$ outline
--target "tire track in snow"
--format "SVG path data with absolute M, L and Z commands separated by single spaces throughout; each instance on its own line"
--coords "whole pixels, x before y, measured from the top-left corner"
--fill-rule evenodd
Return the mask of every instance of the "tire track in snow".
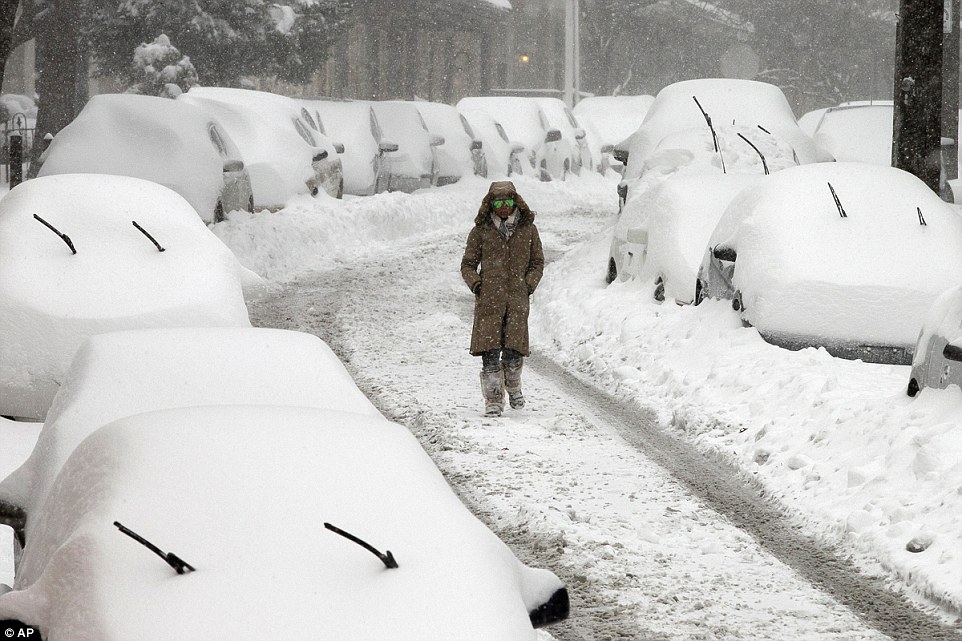
M 850 611 L 799 579 L 779 561 L 761 552 L 754 539 L 705 509 L 705 497 L 694 496 L 622 438 L 625 430 L 607 418 L 610 399 L 567 381 L 560 369 L 544 359 L 532 358 L 526 380 L 533 404 L 513 419 L 481 419 L 476 360 L 465 355 L 466 336 L 470 331 L 470 299 L 457 275 L 438 268 L 460 252 L 460 238 L 434 238 L 375 260 L 319 275 L 317 279 L 289 286 L 284 295 L 252 306 L 252 320 L 258 324 L 318 333 L 340 355 L 359 384 L 386 415 L 409 426 L 467 504 L 528 563 L 552 568 L 570 587 L 574 607 L 570 621 L 550 630 L 560 639 L 582 641 L 608 639 L 843 639 L 851 641 L 883 638 L 877 631 L 864 627 Z M 686 531 L 685 547 L 672 550 L 662 542 Z M 629 412 L 628 424 L 641 419 L 639 409 Z M 715 485 L 713 475 L 701 483 Z

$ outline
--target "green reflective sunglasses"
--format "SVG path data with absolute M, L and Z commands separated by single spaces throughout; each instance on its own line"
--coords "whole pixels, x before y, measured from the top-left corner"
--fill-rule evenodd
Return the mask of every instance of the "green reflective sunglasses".
M 493 208 L 500 208 L 503 206 L 513 207 L 515 203 L 514 199 L 508 198 L 510 199 L 500 199 L 492 201 Z

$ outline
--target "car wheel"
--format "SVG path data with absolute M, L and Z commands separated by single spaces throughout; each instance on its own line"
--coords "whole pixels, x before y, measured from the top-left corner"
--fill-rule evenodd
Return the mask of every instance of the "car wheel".
M 908 384 L 906 392 L 909 397 L 915 397 L 919 393 L 920 389 L 919 383 L 915 378 L 911 378 Z
M 616 280 L 617 276 L 617 266 L 614 259 L 609 259 L 608 269 L 606 275 L 606 283 L 610 284 Z
M 222 201 L 219 198 L 215 206 L 213 217 L 213 222 L 218 223 L 224 221 L 225 219 L 224 209 Z
M 654 299 L 659 302 L 663 302 L 665 299 L 665 290 L 663 278 L 659 277 L 658 278 L 655 283 L 655 288 L 653 294 Z

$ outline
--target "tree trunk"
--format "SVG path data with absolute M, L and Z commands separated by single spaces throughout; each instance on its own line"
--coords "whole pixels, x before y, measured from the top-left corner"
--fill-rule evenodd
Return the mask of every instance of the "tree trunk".
M 0 88 L 2 88 L 5 70 L 5 65 L 8 58 L 13 51 L 16 45 L 14 39 L 14 29 L 16 22 L 16 16 L 19 6 L 19 0 L 0 0 Z
M 943 39 L 943 0 L 901 0 L 896 42 L 892 165 L 916 175 L 938 194 L 940 190 L 940 140 L 941 134 Z
M 43 139 L 48 133 L 54 135 L 73 120 L 87 101 L 87 58 L 81 46 L 78 30 L 78 8 L 72 0 L 59 0 L 52 8 L 52 12 L 43 29 L 36 34 L 38 75 L 37 80 L 37 91 L 39 98 L 36 137 L 37 142 L 32 149 L 29 177 L 34 177 L 39 169 L 39 156 L 45 147 Z

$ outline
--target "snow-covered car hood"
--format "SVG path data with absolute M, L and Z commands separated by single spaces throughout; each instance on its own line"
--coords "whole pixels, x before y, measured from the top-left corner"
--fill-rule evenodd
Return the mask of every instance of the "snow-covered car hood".
M 348 639 L 482 639 L 493 641 L 535 640 L 530 613 L 564 589 L 552 572 L 528 567 L 464 507 L 407 428 L 379 417 L 309 408 L 264 406 L 186 407 L 123 418 L 94 432 L 70 455 L 24 552 L 15 590 L 0 596 L 0 619 L 17 619 L 39 627 L 47 641 L 192 641 L 211 633 L 237 641 L 265 639 L 264 624 L 269 621 L 271 638 Z M 117 522 L 183 562 L 183 574 L 121 531 Z M 364 540 L 396 561 L 396 568 L 326 527 L 328 523 Z
M 912 351 L 926 313 L 937 296 L 962 280 L 962 218 L 916 177 L 898 169 L 858 163 L 821 163 L 788 169 L 772 175 L 758 186 L 744 190 L 732 201 L 709 240 L 710 247 L 720 244 L 738 252 L 733 284 L 742 293 L 743 317 L 764 333 L 812 337 L 826 341 L 853 342 L 904 347 Z M 829 183 L 837 194 L 842 211 L 835 201 Z

